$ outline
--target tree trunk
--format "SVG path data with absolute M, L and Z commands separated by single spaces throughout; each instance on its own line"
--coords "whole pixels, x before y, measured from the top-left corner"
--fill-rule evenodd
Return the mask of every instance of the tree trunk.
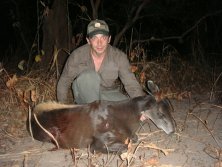
M 92 8 L 92 19 L 95 20 L 93 19 L 98 19 L 98 11 L 101 1 L 102 0 L 95 0 L 97 1 L 91 0 L 90 1 Z
M 68 5 L 66 0 L 55 0 L 53 4 L 51 9 L 45 9 L 47 10 L 45 13 L 43 27 L 43 39 L 42 48 L 46 54 L 42 56 L 41 66 L 40 64 L 41 69 L 45 69 L 45 70 L 49 69 L 52 64 L 52 61 L 55 55 L 55 50 L 59 50 L 57 57 L 58 67 L 58 68 L 60 72 L 62 68 L 68 55 L 69 54 L 63 50 L 65 50 L 69 52 L 72 48 L 71 41 L 71 27 L 69 23 L 67 5 Z

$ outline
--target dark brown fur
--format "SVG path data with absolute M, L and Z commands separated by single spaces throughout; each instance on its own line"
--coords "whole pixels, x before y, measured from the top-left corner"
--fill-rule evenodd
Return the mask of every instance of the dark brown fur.
M 84 105 L 63 105 L 56 103 L 43 103 L 39 105 L 34 109 L 33 113 L 35 113 L 41 125 L 53 135 L 61 148 L 86 148 L 90 145 L 91 151 L 97 151 L 105 153 L 110 152 L 116 152 L 120 153 L 127 150 L 127 146 L 124 142 L 127 138 L 137 142 L 136 130 L 140 127 L 140 121 L 142 114 L 146 119 L 150 118 L 158 127 L 163 129 L 166 133 L 170 133 L 174 131 L 174 123 L 170 113 L 169 104 L 164 101 L 157 102 L 153 96 L 148 95 L 148 96 L 139 97 L 124 101 L 118 102 L 96 101 L 92 103 Z M 31 122 L 33 135 L 35 139 L 42 141 L 53 142 L 53 140 L 37 124 L 32 115 Z

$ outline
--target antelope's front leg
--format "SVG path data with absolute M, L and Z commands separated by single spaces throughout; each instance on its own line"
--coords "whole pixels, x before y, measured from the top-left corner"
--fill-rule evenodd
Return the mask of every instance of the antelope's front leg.
M 94 136 L 94 140 L 90 147 L 91 151 L 98 151 L 104 153 L 110 153 L 114 152 L 118 154 L 120 154 L 127 151 L 127 145 L 122 142 L 119 138 L 119 136 L 116 136 L 113 132 L 109 131 L 98 135 L 95 137 Z

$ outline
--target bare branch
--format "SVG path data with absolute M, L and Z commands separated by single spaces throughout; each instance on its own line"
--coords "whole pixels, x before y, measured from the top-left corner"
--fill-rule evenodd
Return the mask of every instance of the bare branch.
M 101 1 L 102 0 L 96 0 L 96 2 L 93 1 L 95 0 L 90 0 L 90 1 L 92 8 L 93 13 L 92 14 L 93 19 L 97 19 L 98 17 L 98 9 L 100 5 Z
M 121 38 L 128 28 L 130 28 L 138 19 L 140 15 L 140 13 L 142 10 L 147 4 L 147 3 L 151 1 L 152 0 L 143 0 L 143 1 L 138 8 L 135 14 L 132 18 L 133 19 L 128 19 L 128 20 L 121 31 L 115 36 L 114 42 L 113 44 L 114 46 L 117 45 L 117 44 Z
M 181 42 L 183 41 L 186 36 L 190 33 L 204 20 L 208 17 L 220 14 L 221 13 L 222 13 L 221 9 L 220 11 L 217 11 L 213 13 L 211 13 L 201 17 L 194 25 L 184 32 L 179 36 L 174 36 L 159 38 L 151 37 L 150 39 L 138 40 L 133 41 L 133 43 L 136 43 L 141 42 L 139 43 L 154 41 L 158 41 L 160 42 L 168 40 L 177 40 Z

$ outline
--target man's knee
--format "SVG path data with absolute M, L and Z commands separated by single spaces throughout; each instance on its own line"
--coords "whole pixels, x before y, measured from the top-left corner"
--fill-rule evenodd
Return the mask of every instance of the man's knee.
M 80 74 L 74 81 L 72 87 L 74 96 L 77 103 L 86 103 L 91 102 L 95 100 L 98 100 L 100 96 L 99 94 L 100 90 L 100 79 L 99 75 L 94 71 L 90 70 L 89 71 L 85 71 Z

